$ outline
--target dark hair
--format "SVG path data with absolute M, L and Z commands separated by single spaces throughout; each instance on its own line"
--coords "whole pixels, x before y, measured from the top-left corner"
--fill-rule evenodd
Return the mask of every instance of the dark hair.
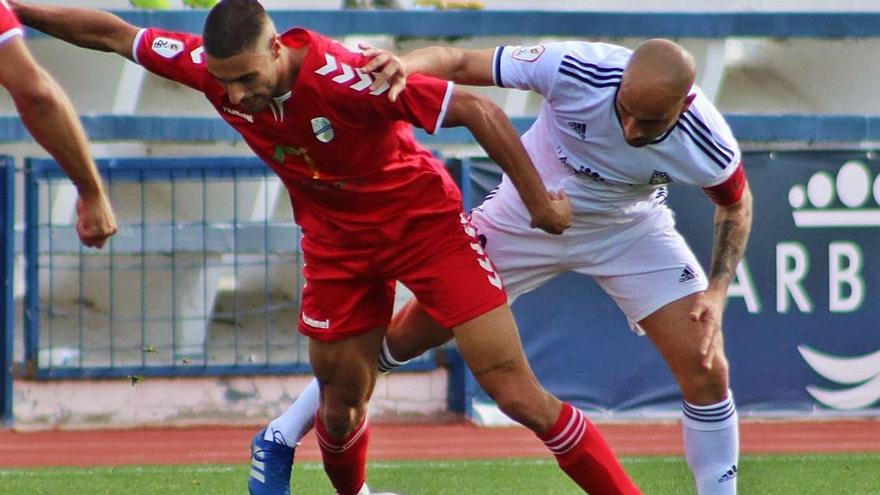
M 222 59 L 231 57 L 253 47 L 259 41 L 268 17 L 262 5 L 257 0 L 222 0 L 212 8 L 206 19 L 203 34 L 203 45 L 206 53 L 212 57 Z

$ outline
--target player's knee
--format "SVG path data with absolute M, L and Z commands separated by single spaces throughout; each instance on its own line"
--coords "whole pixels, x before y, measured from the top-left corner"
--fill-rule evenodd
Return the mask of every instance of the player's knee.
M 359 424 L 365 413 L 365 407 L 351 406 L 343 404 L 326 404 L 322 410 L 322 421 L 327 432 L 335 439 L 342 439 L 347 437 L 355 428 Z
M 523 394 L 516 391 L 510 393 L 501 393 L 493 397 L 501 411 L 513 420 L 535 432 L 544 432 L 555 420 L 551 409 L 552 397 L 545 392 L 541 391 L 534 394 Z
M 690 402 L 708 404 L 719 402 L 725 398 L 729 387 L 729 372 L 728 363 L 724 356 L 717 356 L 713 362 L 712 367 L 708 369 L 702 366 L 692 369 L 682 381 L 683 396 Z

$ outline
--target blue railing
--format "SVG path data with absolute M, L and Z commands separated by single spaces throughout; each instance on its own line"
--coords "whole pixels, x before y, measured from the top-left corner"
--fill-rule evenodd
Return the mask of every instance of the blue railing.
M 15 196 L 15 169 L 14 160 L 7 156 L 0 156 L 0 205 L 0 230 L 2 230 L 2 242 L 0 242 L 0 276 L 3 282 L 3 290 L 0 296 L 0 317 L 2 321 L 0 331 L 0 345 L 4 346 L 0 352 L 0 421 L 4 424 L 11 424 L 13 399 L 12 390 L 12 370 L 14 355 L 15 328 L 14 281 L 13 272 L 15 251 L 14 246 L 14 228 L 15 216 L 14 212 Z
M 712 38 L 737 37 L 765 37 L 860 38 L 880 36 L 880 12 L 766 12 L 676 13 L 672 12 L 644 13 L 531 11 L 403 11 L 388 10 L 366 11 L 277 10 L 270 13 L 280 30 L 296 26 L 312 29 L 334 37 L 356 33 L 421 37 L 465 37 L 507 35 L 528 36 L 677 37 Z M 175 10 L 171 11 L 128 11 L 116 12 L 133 25 L 197 33 L 202 32 L 206 11 Z
M 25 168 L 26 224 L 23 242 L 26 256 L 25 366 L 28 376 L 39 378 L 70 378 L 304 373 L 309 371 L 306 341 L 295 329 L 298 318 L 301 256 L 299 249 L 300 232 L 279 202 L 288 201 L 282 185 L 270 182 L 275 175 L 256 158 L 226 157 L 222 158 L 118 159 L 98 162 L 119 215 L 120 231 L 101 252 L 80 246 L 71 217 L 54 218 L 67 178 L 53 160 L 28 159 Z M 432 354 L 408 366 L 410 370 L 432 369 L 436 366 Z M 249 218 L 247 212 L 256 209 L 262 212 Z M 150 194 L 163 196 L 147 200 Z
M 866 141 L 880 141 L 880 116 L 854 115 L 778 115 L 728 114 L 724 116 L 740 142 L 776 142 L 780 141 L 854 143 Z M 91 139 L 97 141 L 140 141 L 193 142 L 207 143 L 220 141 L 229 142 L 240 142 L 242 137 L 216 116 L 195 117 L 111 115 L 86 115 L 81 118 Z M 462 128 L 446 128 L 433 136 L 417 129 L 417 139 L 426 146 L 436 146 L 474 142 L 468 130 Z M 17 116 L 0 116 L 0 142 L 15 142 L 28 140 L 29 136 Z M 535 120 L 531 117 L 521 117 L 511 119 L 517 131 L 521 133 L 528 129 Z

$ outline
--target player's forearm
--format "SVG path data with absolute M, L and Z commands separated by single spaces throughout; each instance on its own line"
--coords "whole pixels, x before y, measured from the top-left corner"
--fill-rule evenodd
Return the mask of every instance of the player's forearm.
M 61 166 L 75 185 L 81 197 L 88 200 L 99 197 L 103 192 L 102 182 L 89 153 L 87 139 L 81 124 L 76 115 L 71 103 L 54 81 L 41 71 L 41 76 L 33 84 L 33 90 L 27 94 L 15 95 L 14 100 L 23 122 L 36 141 L 46 149 Z
M 135 28 L 111 13 L 93 9 L 22 3 L 12 3 L 13 9 L 22 23 L 56 38 L 85 48 L 110 52 L 116 52 L 131 59 L 130 43 L 126 46 L 124 40 L 120 40 L 120 34 Z
M 737 267 L 744 255 L 750 232 L 752 220 L 752 196 L 750 190 L 747 185 L 739 202 L 732 205 L 726 206 L 718 206 L 716 210 L 713 250 L 709 279 L 709 291 L 720 291 L 725 294 L 735 274 Z
M 479 116 L 467 124 L 474 137 L 490 158 L 498 164 L 515 186 L 524 204 L 533 218 L 540 218 L 551 206 L 551 202 L 541 179 L 510 120 L 498 106 L 484 98 L 477 98 L 479 110 L 472 113 Z
M 464 50 L 458 48 L 433 46 L 414 50 L 401 57 L 401 61 L 407 74 L 417 73 L 453 81 L 460 84 L 484 86 L 494 84 L 491 75 L 491 55 L 487 60 L 487 54 L 478 51 Z

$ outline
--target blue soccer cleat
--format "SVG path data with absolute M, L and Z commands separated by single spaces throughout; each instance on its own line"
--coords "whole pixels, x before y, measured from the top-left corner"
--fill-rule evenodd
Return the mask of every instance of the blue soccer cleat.
M 280 438 L 276 438 L 272 441 L 263 439 L 267 430 L 263 429 L 253 439 L 251 443 L 251 466 L 248 481 L 248 488 L 250 495 L 290 495 L 290 480 L 295 449 L 283 444 Z M 273 437 L 281 437 L 278 432 L 273 432 Z

